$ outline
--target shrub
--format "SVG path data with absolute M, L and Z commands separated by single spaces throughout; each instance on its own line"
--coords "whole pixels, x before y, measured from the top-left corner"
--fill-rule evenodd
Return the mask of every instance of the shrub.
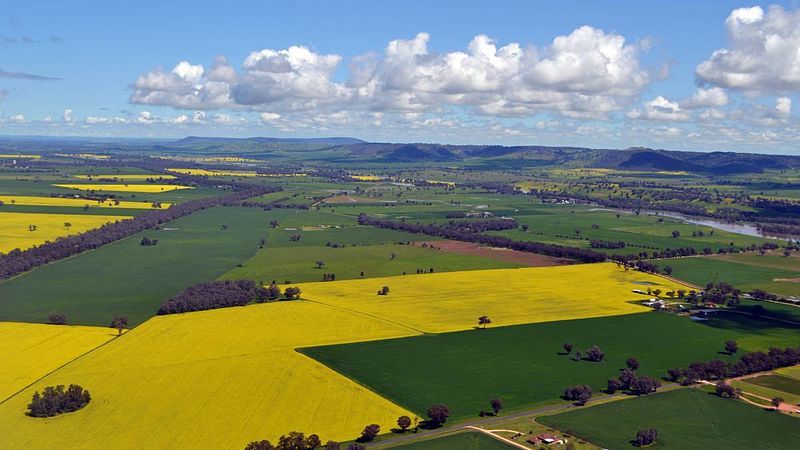
M 639 430 L 634 440 L 635 445 L 640 447 L 649 445 L 653 444 L 656 440 L 657 436 L 657 429 L 646 429 L 644 430 Z

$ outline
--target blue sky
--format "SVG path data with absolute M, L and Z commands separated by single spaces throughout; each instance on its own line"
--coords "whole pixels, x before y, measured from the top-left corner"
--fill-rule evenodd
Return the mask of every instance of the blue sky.
M 28 134 L 151 137 L 181 137 L 186 135 L 275 136 L 351 135 L 377 141 L 575 145 L 621 148 L 639 146 L 700 150 L 729 150 L 800 154 L 800 127 L 796 110 L 800 85 L 800 14 L 797 3 L 586 1 L 538 1 L 448 2 L 420 1 L 166 2 L 10 2 L 0 10 L 0 134 Z

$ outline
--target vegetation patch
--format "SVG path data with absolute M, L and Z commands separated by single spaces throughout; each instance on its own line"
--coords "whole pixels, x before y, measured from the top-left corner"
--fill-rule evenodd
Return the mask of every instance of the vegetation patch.
M 153 193 L 165 192 L 184 189 L 193 189 L 193 187 L 173 184 L 54 184 L 54 186 L 62 188 L 79 190 L 84 191 L 100 191 L 123 192 L 130 192 Z

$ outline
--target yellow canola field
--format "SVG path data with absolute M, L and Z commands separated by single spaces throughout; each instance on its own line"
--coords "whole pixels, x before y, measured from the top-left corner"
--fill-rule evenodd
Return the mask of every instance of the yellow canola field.
M 608 316 L 651 311 L 636 302 L 649 298 L 631 291 L 635 289 L 659 288 L 663 291 L 684 287 L 676 283 L 661 277 L 636 271 L 625 271 L 612 263 L 598 263 L 561 266 L 453 272 L 301 284 L 302 298 L 333 306 L 346 308 L 369 314 L 425 332 L 443 332 L 469 329 L 477 325 L 477 317 L 487 315 L 492 321 L 492 326 L 499 326 Z M 384 286 L 388 286 L 391 292 L 384 297 L 376 294 Z
M 50 206 L 73 207 L 83 207 L 87 205 L 90 207 L 109 208 L 144 209 L 153 209 L 152 202 L 120 201 L 118 205 L 112 200 L 101 201 L 77 198 L 44 197 L 0 195 L 0 203 L 29 206 Z M 166 209 L 172 205 L 168 202 L 161 202 L 161 209 Z
M 26 154 L 0 154 L 0 159 L 40 159 L 42 155 Z
M 43 376 L 81 355 L 103 344 L 114 337 L 118 332 L 109 328 L 81 326 L 59 326 L 43 324 L 0 322 L 0 395 L 0 401 L 4 400 Z
M 188 175 L 197 176 L 231 176 L 254 177 L 259 175 L 254 171 L 246 171 L 224 170 L 189 169 L 187 168 L 171 168 L 167 171 Z
M 413 414 L 294 350 L 299 347 L 415 335 L 412 330 L 364 315 L 300 300 L 176 315 L 156 316 L 118 339 L 50 375 L 30 388 L 0 405 L 0 448 L 117 449 L 242 449 L 251 440 L 270 439 L 274 444 L 279 436 L 293 430 L 318 434 L 322 439 L 347 440 L 357 437 L 367 424 L 378 423 L 384 431 L 394 426 L 398 416 Z M 48 385 L 76 383 L 90 390 L 93 401 L 82 410 L 50 419 L 29 418 L 23 414 L 34 391 Z
M 175 179 L 175 176 L 166 174 L 95 174 L 89 175 L 74 175 L 75 178 L 88 180 L 97 179 L 113 179 L 125 181 L 141 181 L 151 179 Z
M 384 179 L 384 177 L 382 177 L 375 175 L 350 175 L 351 178 L 360 181 L 378 181 Z
M 104 191 L 127 192 L 156 193 L 182 189 L 194 189 L 191 187 L 187 186 L 164 184 L 54 184 L 54 186 L 63 188 L 87 191 Z
M 59 237 L 77 234 L 99 227 L 107 223 L 130 218 L 126 216 L 65 214 L 0 212 L 0 253 L 6 253 L 17 248 L 24 250 L 33 246 L 41 244 L 47 241 L 53 241 Z M 30 231 L 29 225 L 36 225 L 35 231 Z M 72 224 L 69 228 L 65 227 L 65 223 Z

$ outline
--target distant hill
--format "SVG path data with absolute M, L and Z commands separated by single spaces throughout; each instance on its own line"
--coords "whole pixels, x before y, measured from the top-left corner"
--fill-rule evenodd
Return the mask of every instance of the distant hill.
M 346 145 L 364 143 L 365 141 L 356 138 L 348 137 L 299 138 L 254 137 L 248 138 L 203 137 L 195 136 L 190 136 L 174 142 L 174 145 L 185 146 L 192 146 L 208 144 L 212 145 L 244 143 L 259 143 L 278 144 L 282 143 L 297 144 L 316 144 L 339 145 Z

